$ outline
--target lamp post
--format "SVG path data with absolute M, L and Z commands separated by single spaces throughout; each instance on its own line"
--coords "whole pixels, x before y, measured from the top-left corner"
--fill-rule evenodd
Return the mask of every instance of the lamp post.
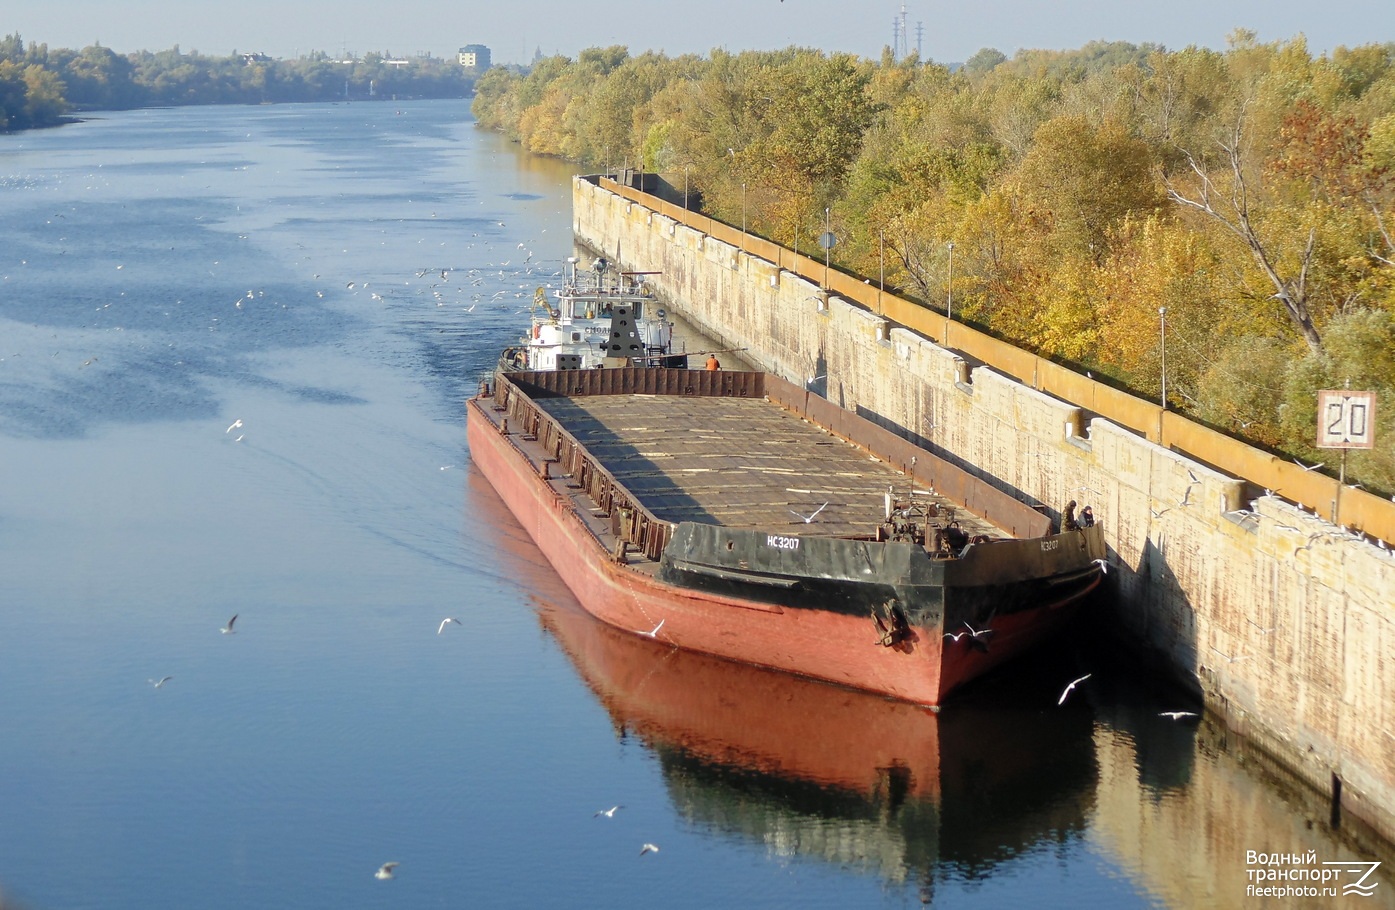
M 689 209 L 689 166 L 685 164 L 684 175 L 685 173 L 684 192 L 684 209 L 686 213 Z
M 947 307 L 944 343 L 948 345 L 948 339 L 949 325 L 952 320 L 952 306 L 953 254 L 954 244 L 952 240 L 947 243 L 948 259 L 947 292 Z
M 885 286 L 885 264 L 884 241 L 884 230 L 879 227 L 879 279 L 878 310 L 879 316 L 883 311 L 883 298 Z
M 1167 406 L 1166 358 L 1165 353 L 1165 321 L 1166 307 L 1159 307 L 1158 311 L 1160 318 L 1160 353 L 1161 375 L 1161 407 L 1165 410 Z
M 742 184 L 742 251 L 744 252 L 746 236 L 746 184 L 744 181 Z
M 829 256 L 832 245 L 831 218 L 831 207 L 826 207 L 825 214 L 825 233 L 821 239 L 821 243 L 825 250 L 824 289 L 826 290 L 828 286 Z

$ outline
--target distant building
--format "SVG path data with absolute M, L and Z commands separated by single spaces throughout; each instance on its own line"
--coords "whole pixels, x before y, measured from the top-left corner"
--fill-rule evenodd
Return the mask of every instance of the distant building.
M 242 56 L 243 63 L 248 66 L 260 63 L 268 63 L 273 60 L 270 56 L 260 53 L 244 53 Z
M 478 72 L 483 72 L 491 67 L 491 53 L 487 46 L 471 44 L 460 48 L 458 54 L 458 62 L 462 67 L 473 69 Z

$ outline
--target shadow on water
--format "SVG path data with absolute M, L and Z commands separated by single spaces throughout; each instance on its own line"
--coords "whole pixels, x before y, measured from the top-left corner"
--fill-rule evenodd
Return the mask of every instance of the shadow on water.
M 1048 711 L 994 691 L 1017 684 L 1005 676 L 938 712 L 794 676 L 674 649 L 604 626 L 572 603 L 541 603 L 538 620 L 557 640 L 610 717 L 619 738 L 637 738 L 658 757 L 672 804 L 691 824 L 758 844 L 778 854 L 810 857 L 872 873 L 898 885 L 913 884 L 925 897 L 943 880 L 985 878 L 1041 844 L 1080 837 L 1095 799 L 1096 777 L 1089 710 Z

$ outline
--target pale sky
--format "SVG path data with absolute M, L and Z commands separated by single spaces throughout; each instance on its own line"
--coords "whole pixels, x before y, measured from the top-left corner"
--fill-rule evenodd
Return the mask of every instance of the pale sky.
M 1075 49 L 1095 39 L 1158 43 L 1175 50 L 1191 44 L 1223 50 L 1226 35 L 1236 28 L 1253 29 L 1265 43 L 1305 35 L 1314 54 L 1336 47 L 1395 41 L 1395 0 L 1154 0 L 1145 4 L 1126 0 L 980 0 L 974 3 L 885 0 L 709 0 L 685 3 L 636 0 L 494 0 L 490 3 L 437 0 L 237 0 L 215 3 L 187 0 L 22 0 L 0 15 L 0 35 L 19 34 L 25 42 L 78 49 L 97 42 L 120 53 L 172 48 L 220 56 L 236 51 L 290 58 L 313 50 L 452 56 L 462 44 L 488 45 L 496 63 L 525 62 L 537 50 L 574 57 L 583 48 L 624 44 L 635 54 L 646 50 L 707 55 L 714 47 L 733 51 L 804 46 L 876 58 L 893 40 L 893 24 L 905 9 L 905 47 L 940 63 L 961 62 L 987 46 L 1010 55 L 1023 48 Z

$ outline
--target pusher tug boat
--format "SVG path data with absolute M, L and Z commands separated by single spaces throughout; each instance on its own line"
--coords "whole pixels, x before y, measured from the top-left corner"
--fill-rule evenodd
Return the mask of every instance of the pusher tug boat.
M 498 364 L 501 371 L 583 370 L 628 363 L 679 368 L 687 367 L 686 355 L 673 353 L 673 325 L 645 282 L 648 272 L 617 272 L 603 256 L 594 260 L 588 271 L 579 270 L 577 257 L 568 258 L 562 286 L 553 301 L 542 286 L 535 292 L 529 331 L 519 343 L 503 350 Z

